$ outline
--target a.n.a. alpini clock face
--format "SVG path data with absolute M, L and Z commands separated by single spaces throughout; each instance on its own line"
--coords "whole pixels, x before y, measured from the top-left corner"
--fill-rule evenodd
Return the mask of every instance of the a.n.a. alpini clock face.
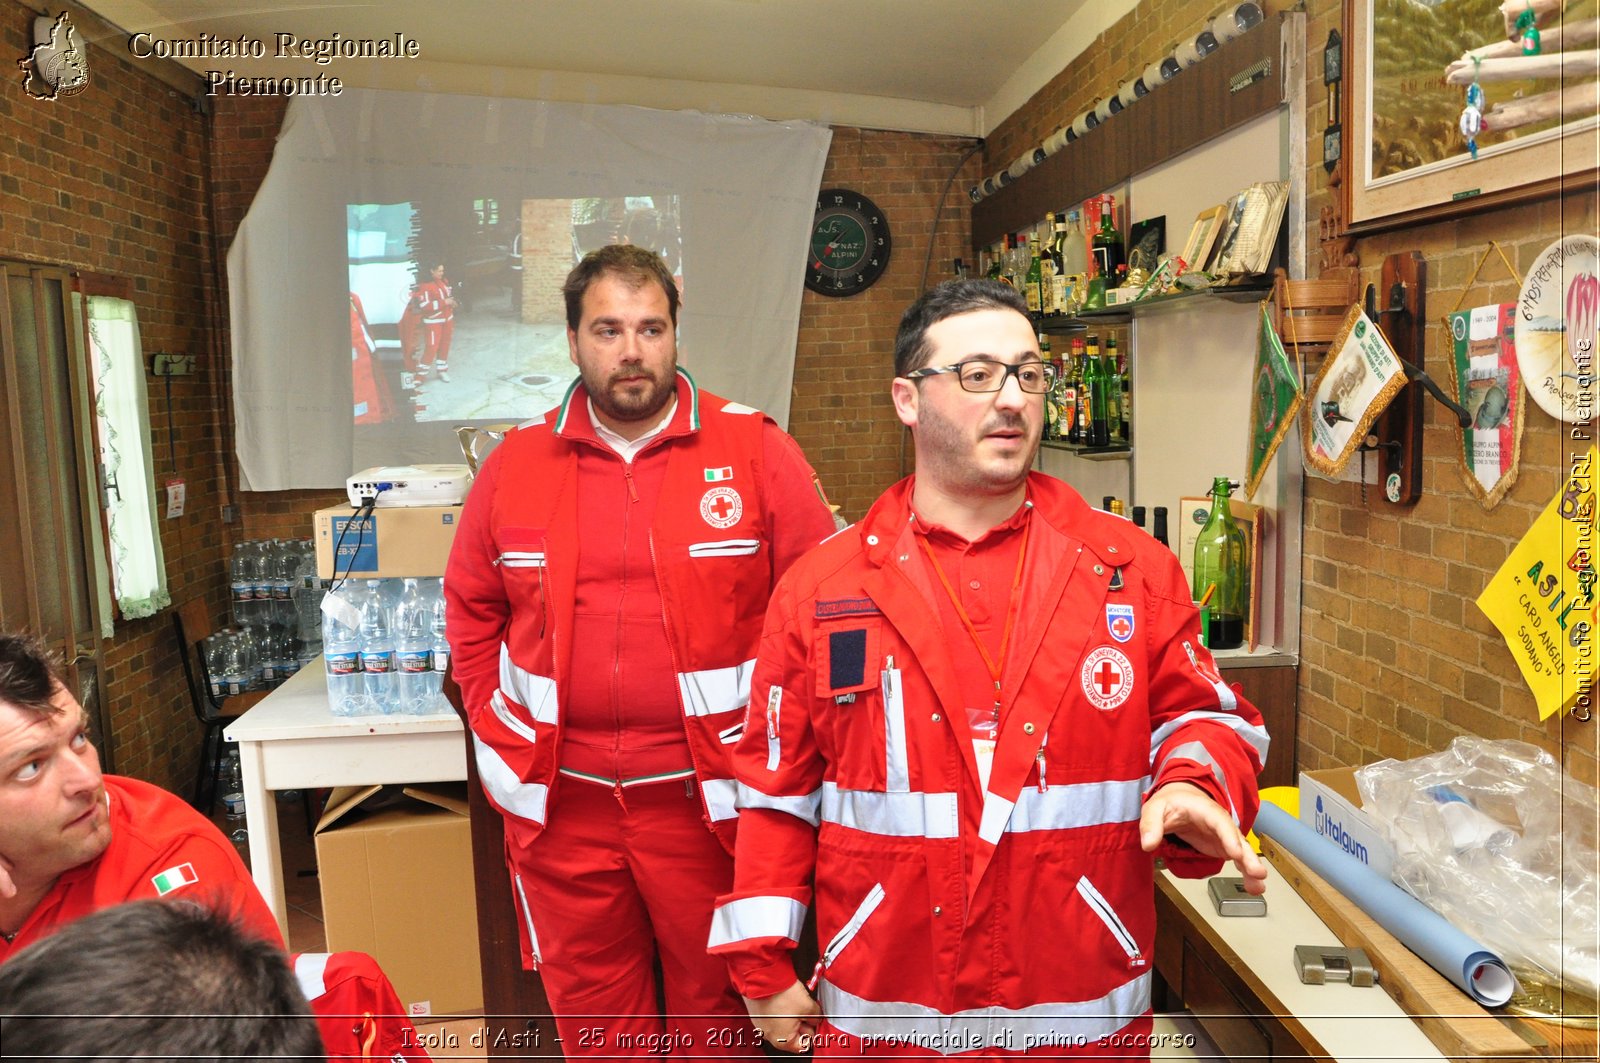
M 849 296 L 866 289 L 882 275 L 888 264 L 891 247 L 890 231 L 884 214 L 864 195 L 844 189 L 827 189 L 818 196 L 807 261 L 805 285 L 813 291 L 830 296 Z

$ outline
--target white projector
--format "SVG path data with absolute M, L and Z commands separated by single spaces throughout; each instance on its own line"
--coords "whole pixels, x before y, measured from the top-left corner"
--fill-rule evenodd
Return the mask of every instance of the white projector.
M 348 500 L 353 508 L 371 504 L 378 508 L 453 505 L 463 503 L 471 484 L 471 474 L 465 464 L 426 464 L 411 466 L 374 467 L 356 473 L 347 479 Z

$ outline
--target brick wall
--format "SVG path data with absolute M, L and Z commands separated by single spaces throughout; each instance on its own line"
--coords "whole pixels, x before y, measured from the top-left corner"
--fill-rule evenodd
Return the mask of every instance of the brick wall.
M 901 312 L 920 294 L 934 218 L 942 189 L 975 143 L 972 139 L 837 128 L 834 133 L 821 187 L 845 187 L 868 196 L 888 217 L 892 240 L 891 262 L 881 279 L 864 293 L 846 298 L 833 298 L 806 291 L 802 302 L 789 428 L 818 472 L 829 498 L 849 521 L 858 519 L 883 490 L 910 470 L 910 448 L 889 399 L 894 337 Z M 939 223 L 927 284 L 949 279 L 956 256 L 970 261 L 970 207 L 965 190 L 978 179 L 980 154 L 973 154 L 951 184 Z
M 212 325 L 213 259 L 206 205 L 206 121 L 182 95 L 109 48 L 90 50 L 91 81 L 81 94 L 51 102 L 25 95 L 17 69 L 0 81 L 0 244 L 0 255 L 131 280 L 146 351 L 195 354 L 197 373 L 177 378 L 147 378 L 157 484 L 175 475 L 187 483 L 186 515 L 160 524 L 171 592 L 177 601 L 199 594 L 221 604 L 225 592 L 219 566 L 225 533 L 218 520 L 219 479 L 216 458 L 220 436 L 217 341 Z M 167 612 L 149 619 L 117 622 L 115 639 L 106 642 L 103 696 L 111 733 L 99 739 L 111 752 L 115 770 L 187 792 L 197 758 L 199 731 L 188 702 Z M 10 0 L 0 0 L 0 53 L 9 59 L 27 54 L 35 11 Z
M 565 323 L 565 302 L 560 291 L 574 259 L 571 240 L 572 200 L 531 199 L 523 202 L 521 216 L 524 263 L 523 283 L 524 287 L 522 320 L 531 323 Z
M 1454 423 L 1440 405 L 1427 401 L 1422 501 L 1409 511 L 1365 504 L 1358 486 L 1308 479 L 1305 500 L 1298 759 L 1302 769 L 1359 764 L 1385 757 L 1408 758 L 1443 749 L 1457 735 L 1526 740 L 1551 752 L 1580 780 L 1596 782 L 1600 727 L 1567 719 L 1539 723 L 1533 700 L 1501 638 L 1473 604 L 1487 581 L 1552 496 L 1570 465 L 1571 446 L 1564 429 L 1529 400 L 1519 479 L 1499 508 L 1486 512 L 1467 490 L 1457 465 Z M 1560 198 L 1369 238 L 1356 243 L 1363 283 L 1376 283 L 1384 256 L 1398 251 L 1421 250 L 1429 270 L 1427 358 L 1443 367 L 1446 350 L 1441 315 L 1454 307 L 1478 258 L 1496 240 L 1524 272 L 1541 249 L 1562 234 L 1597 231 L 1595 190 L 1574 188 Z M 988 138 L 983 173 L 992 172 L 1071 119 L 1214 12 L 1213 0 L 1149 0 L 1106 32 L 1091 51 L 1072 63 Z M 1318 144 L 1328 119 L 1319 59 L 1330 28 L 1340 25 L 1341 0 L 1311 0 L 1306 4 L 1308 189 L 1308 245 L 1316 275 L 1320 209 L 1332 202 Z M 1516 298 L 1517 287 L 1497 264 L 1473 291 L 1469 305 Z

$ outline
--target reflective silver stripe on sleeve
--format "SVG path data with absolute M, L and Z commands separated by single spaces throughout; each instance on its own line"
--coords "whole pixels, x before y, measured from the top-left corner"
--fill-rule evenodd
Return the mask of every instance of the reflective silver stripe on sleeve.
M 978 835 L 981 840 L 991 845 L 996 845 L 1010 820 L 1015 803 L 994 793 L 985 791 L 984 800 Z
M 499 807 L 522 818 L 542 825 L 545 821 L 548 788 L 545 784 L 524 783 L 495 750 L 474 734 L 473 739 L 475 758 L 481 781 L 486 791 Z
M 715 909 L 707 947 L 713 948 L 751 939 L 776 937 L 798 942 L 806 915 L 807 907 L 795 899 L 779 896 L 758 896 L 738 899 L 721 905 Z
M 882 671 L 881 679 L 885 719 L 886 757 L 886 789 L 891 793 L 909 793 L 910 789 L 905 710 L 903 700 L 900 670 L 890 666 Z
M 814 828 L 819 825 L 819 808 L 822 790 L 799 796 L 772 796 L 742 783 L 738 783 L 736 804 L 739 809 L 760 808 L 784 812 L 804 821 Z
M 1011 814 L 1007 831 L 1014 833 L 1044 830 L 1072 829 L 1138 821 L 1142 808 L 1142 796 L 1149 783 L 1147 779 L 1054 785 L 1043 791 L 1033 787 L 1024 787 Z
M 1169 736 L 1189 723 L 1206 720 L 1213 720 L 1230 728 L 1256 752 L 1259 763 L 1265 764 L 1269 742 L 1269 736 L 1263 727 L 1251 725 L 1234 713 L 1201 710 L 1185 713 L 1157 728 L 1151 735 L 1150 756 L 1152 764 L 1161 746 Z
M 502 642 L 500 656 L 499 683 L 501 690 L 513 700 L 525 708 L 534 721 L 545 724 L 555 724 L 558 716 L 558 701 L 556 684 L 553 679 L 524 670 L 512 660 L 509 647 Z
M 702 781 L 701 788 L 708 814 L 714 822 L 736 818 L 738 814 L 737 799 L 738 785 L 733 779 L 708 779 Z
M 872 1037 L 875 1049 L 890 1044 L 903 1044 L 915 1054 L 925 1051 L 946 1055 L 993 1049 L 1017 1051 L 1025 1044 L 1038 1049 L 1091 1045 L 1117 1032 L 1150 1008 L 1150 973 L 1146 971 L 1095 1000 L 1041 1003 L 1022 1008 L 986 1007 L 945 1014 L 925 1005 L 899 1001 L 871 1001 L 847 992 L 824 978 L 819 988 L 818 999 L 827 1022 L 852 1037 Z
M 746 707 L 749 701 L 752 675 L 755 662 L 753 658 L 737 665 L 694 672 L 679 673 L 677 678 L 681 700 L 686 716 L 694 717 L 707 716 Z
M 1236 826 L 1239 822 L 1238 815 L 1232 800 L 1232 795 L 1224 772 L 1203 743 L 1196 741 L 1182 743 L 1174 749 L 1153 769 L 1152 774 L 1155 779 L 1159 779 L 1163 770 L 1173 759 L 1188 759 L 1209 767 L 1227 801 L 1227 806 Z
M 308 1001 L 312 1001 L 326 993 L 325 971 L 331 957 L 331 953 L 302 953 L 294 958 L 293 971 L 301 992 Z
M 959 836 L 957 795 L 953 793 L 885 793 L 866 791 L 841 790 L 833 782 L 824 782 L 821 793 L 820 818 L 825 822 L 882 836 L 951 839 Z

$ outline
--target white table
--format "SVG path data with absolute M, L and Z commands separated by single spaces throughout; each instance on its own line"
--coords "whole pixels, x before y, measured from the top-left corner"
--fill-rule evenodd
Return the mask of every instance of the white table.
M 467 768 L 462 724 L 455 714 L 335 717 L 329 708 L 324 664 L 319 656 L 225 729 L 225 739 L 239 742 L 253 878 L 282 929 L 287 930 L 287 914 L 274 791 L 352 785 L 394 784 L 466 780 Z
M 1261 984 L 1263 1003 L 1271 1015 L 1292 1016 L 1314 1043 L 1300 1045 L 1309 1054 L 1333 1061 L 1359 1060 L 1363 1063 L 1411 1063 L 1447 1060 L 1424 1032 L 1380 986 L 1358 988 L 1342 983 L 1309 986 L 1300 982 L 1291 958 L 1294 944 L 1336 945 L 1339 939 L 1275 870 L 1269 879 L 1267 895 L 1268 913 L 1265 917 L 1223 917 L 1214 912 L 1205 879 L 1180 879 L 1163 870 L 1159 873 L 1176 892 L 1181 914 L 1208 927 Z M 1230 866 L 1222 874 L 1237 874 Z

